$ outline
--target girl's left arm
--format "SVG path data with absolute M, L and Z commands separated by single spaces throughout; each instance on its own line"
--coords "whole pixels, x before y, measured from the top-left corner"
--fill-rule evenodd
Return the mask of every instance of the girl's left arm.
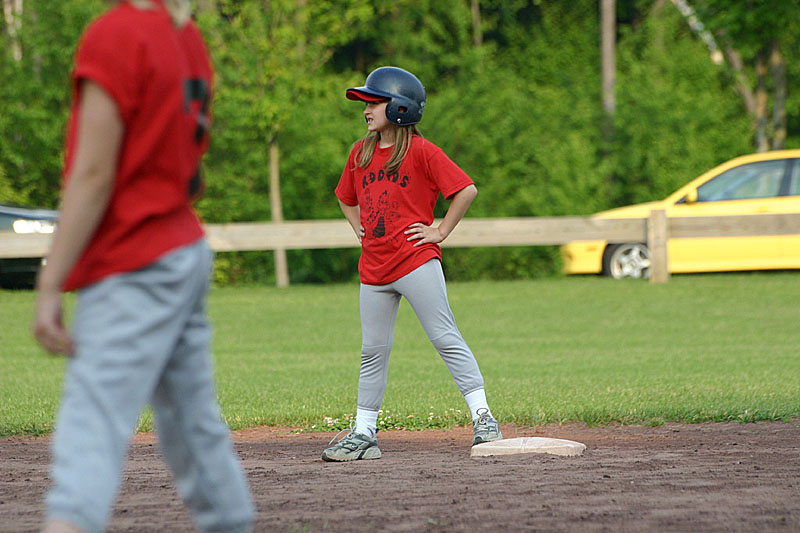
M 428 226 L 420 222 L 411 224 L 405 234 L 410 235 L 407 239 L 408 241 L 417 240 L 414 246 L 419 246 L 426 243 L 439 243 L 446 239 L 463 217 L 477 194 L 477 189 L 475 185 L 471 184 L 457 192 L 453 197 L 449 208 L 445 216 L 438 227 Z

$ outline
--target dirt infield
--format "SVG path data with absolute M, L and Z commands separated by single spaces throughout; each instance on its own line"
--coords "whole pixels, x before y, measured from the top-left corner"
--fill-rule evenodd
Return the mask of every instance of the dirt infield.
M 250 480 L 258 511 L 255 531 L 692 531 L 800 531 L 800 420 L 786 423 L 666 425 L 658 427 L 619 426 L 592 428 L 577 424 L 531 428 L 502 426 L 505 437 L 533 436 L 563 438 L 587 444 L 587 450 L 580 458 L 533 454 L 473 459 L 469 457 L 471 429 L 411 432 L 392 431 L 379 434 L 383 459 L 342 464 L 321 462 L 320 454 L 334 434 L 295 434 L 269 427 L 236 432 L 234 441 Z M 122 489 L 109 528 L 110 532 L 193 531 L 151 435 L 136 436 L 124 476 Z M 40 525 L 43 494 L 48 484 L 49 438 L 0 438 L 0 532 L 35 532 Z

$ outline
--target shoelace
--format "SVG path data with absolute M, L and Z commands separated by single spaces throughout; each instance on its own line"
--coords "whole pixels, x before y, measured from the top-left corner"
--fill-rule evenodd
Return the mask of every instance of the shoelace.
M 351 419 L 349 426 L 349 428 L 341 430 L 329 441 L 329 445 L 333 443 L 339 435 L 346 431 L 349 431 L 348 435 L 345 436 L 342 440 L 346 439 L 353 432 L 355 428 L 355 421 Z
M 489 413 L 488 409 L 482 408 L 475 412 L 480 416 L 475 423 L 476 427 L 482 426 L 486 426 L 488 430 L 489 421 L 491 421 L 491 417 Z

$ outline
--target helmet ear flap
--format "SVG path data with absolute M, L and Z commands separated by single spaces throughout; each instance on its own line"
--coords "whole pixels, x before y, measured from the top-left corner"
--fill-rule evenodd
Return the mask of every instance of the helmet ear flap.
M 393 97 L 386 107 L 386 115 L 389 121 L 398 125 L 404 125 L 417 123 L 421 119 L 422 111 L 422 107 L 418 103 L 406 98 L 400 97 Z

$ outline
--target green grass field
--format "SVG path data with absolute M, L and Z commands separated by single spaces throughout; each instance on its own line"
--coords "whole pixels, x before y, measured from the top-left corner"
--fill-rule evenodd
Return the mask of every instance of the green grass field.
M 800 273 L 775 273 L 675 276 L 664 285 L 586 277 L 506 282 L 449 283 L 449 296 L 459 327 L 476 355 L 485 378 L 490 406 L 500 421 L 531 425 L 582 420 L 588 424 L 782 420 L 800 416 Z M 216 288 L 210 294 L 209 313 L 215 328 L 214 346 L 219 394 L 226 420 L 233 429 L 261 425 L 289 426 L 305 430 L 344 429 L 355 412 L 360 342 L 357 284 L 327 286 Z M 33 292 L 0 291 L 0 436 L 51 432 L 59 395 L 65 360 L 45 355 L 33 342 L 29 333 L 34 297 Z M 446 368 L 433 349 L 407 303 L 403 302 L 397 324 L 388 384 L 380 426 L 415 429 L 468 424 L 467 408 Z M 140 429 L 151 428 L 150 416 L 143 415 Z

